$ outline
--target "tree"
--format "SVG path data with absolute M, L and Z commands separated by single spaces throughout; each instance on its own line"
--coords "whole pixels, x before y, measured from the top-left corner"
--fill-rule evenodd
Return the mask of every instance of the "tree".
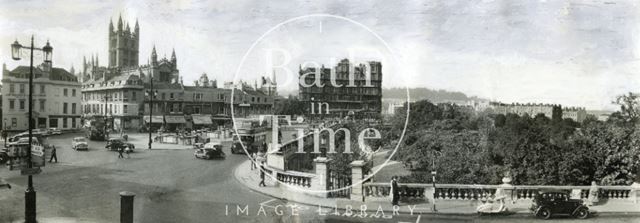
M 625 122 L 633 124 L 637 124 L 640 119 L 640 95 L 629 92 L 628 94 L 624 95 L 617 96 L 615 101 L 613 103 L 620 106 L 620 110 L 619 115 Z

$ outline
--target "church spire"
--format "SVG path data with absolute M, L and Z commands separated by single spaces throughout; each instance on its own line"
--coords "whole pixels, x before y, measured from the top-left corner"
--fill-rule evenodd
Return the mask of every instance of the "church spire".
M 122 31 L 123 29 L 123 25 L 121 13 L 119 16 L 117 28 L 118 28 L 118 31 Z
M 96 52 L 96 56 L 95 59 L 96 57 L 95 66 L 99 66 L 99 62 L 98 55 Z
M 175 66 L 177 66 L 177 60 L 175 52 L 175 47 L 172 51 L 171 60 L 172 64 Z
M 109 30 L 110 34 L 114 31 L 113 20 L 112 22 L 112 17 L 110 17 Z

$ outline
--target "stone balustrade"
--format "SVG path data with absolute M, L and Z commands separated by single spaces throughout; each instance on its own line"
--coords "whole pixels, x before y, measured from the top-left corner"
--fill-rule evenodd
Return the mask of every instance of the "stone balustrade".
M 312 180 L 315 176 L 316 175 L 302 172 L 291 171 L 288 171 L 284 172 L 277 172 L 276 177 L 279 182 L 298 187 L 305 188 L 310 188 L 312 184 Z
M 399 193 L 401 198 L 406 199 L 423 199 L 428 200 L 432 199 L 443 200 L 478 200 L 485 201 L 493 197 L 497 190 L 501 188 L 511 192 L 507 199 L 514 200 L 531 200 L 539 191 L 550 190 L 557 190 L 569 192 L 574 199 L 588 199 L 589 195 L 590 186 L 558 186 L 524 185 L 517 186 L 507 185 L 472 185 L 450 184 L 436 184 L 435 191 L 432 184 L 399 183 Z M 632 186 L 598 186 L 598 199 L 608 199 L 627 200 L 635 202 L 639 199 L 636 195 L 640 189 Z M 390 192 L 390 183 L 367 183 L 363 184 L 363 194 L 364 198 L 388 197 Z

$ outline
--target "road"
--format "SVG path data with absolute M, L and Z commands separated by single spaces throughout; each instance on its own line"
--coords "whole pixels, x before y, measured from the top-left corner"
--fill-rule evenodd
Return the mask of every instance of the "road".
M 232 155 L 226 146 L 227 159 L 221 160 L 205 160 L 195 159 L 192 150 L 146 150 L 146 140 L 131 139 L 138 149 L 127 159 L 117 159 L 117 153 L 104 150 L 104 142 L 90 141 L 90 151 L 75 151 L 70 148 L 71 138 L 77 135 L 67 135 L 49 137 L 49 142 L 58 148 L 59 163 L 47 164 L 42 173 L 33 177 L 37 196 L 38 217 L 42 220 L 58 217 L 82 219 L 92 222 L 119 222 L 119 191 L 130 191 L 136 193 L 134 210 L 136 222 L 343 222 L 529 222 L 537 220 L 530 217 L 498 216 L 470 216 L 408 215 L 380 217 L 368 212 L 366 217 L 339 211 L 337 216 L 334 210 L 299 204 L 277 199 L 249 190 L 234 178 L 233 169 L 247 158 L 242 155 Z M 21 220 L 24 215 L 24 190 L 26 186 L 26 176 L 19 176 L 19 171 L 10 171 L 6 168 L 0 168 L 0 176 L 15 187 L 9 190 L 0 189 L 0 222 L 11 222 Z M 602 216 L 578 222 L 638 222 L 638 217 L 606 217 Z M 575 219 L 559 219 L 558 222 L 575 222 Z

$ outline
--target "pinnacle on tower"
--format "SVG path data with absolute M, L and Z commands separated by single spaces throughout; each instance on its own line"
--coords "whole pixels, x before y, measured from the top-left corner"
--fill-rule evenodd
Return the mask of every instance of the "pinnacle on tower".
M 123 24 L 121 14 L 119 15 L 118 24 L 118 31 L 122 31 L 123 29 Z
M 110 17 L 109 29 L 110 33 L 113 32 L 114 28 L 112 18 Z
M 171 61 L 174 65 L 175 66 L 176 66 L 177 60 L 175 52 L 175 49 L 172 50 Z
M 99 66 L 99 62 L 98 55 L 96 52 L 96 62 L 95 66 Z
M 276 85 L 275 84 L 277 83 L 276 78 L 275 69 L 273 69 L 272 74 L 272 84 Z
M 125 32 L 129 33 L 130 31 L 130 27 L 128 21 L 126 24 Z
M 136 20 L 134 29 L 136 33 L 139 31 L 139 26 L 137 18 Z

